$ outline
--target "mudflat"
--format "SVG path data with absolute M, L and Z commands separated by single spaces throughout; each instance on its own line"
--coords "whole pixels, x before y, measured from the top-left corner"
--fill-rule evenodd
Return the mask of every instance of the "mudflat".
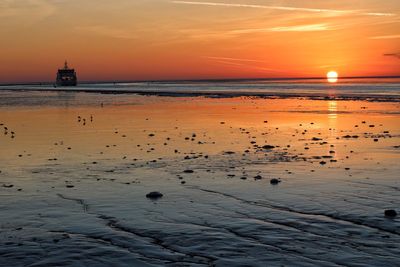
M 0 108 L 0 266 L 261 266 L 398 266 L 400 250 L 400 218 L 385 216 L 385 210 L 398 210 L 400 202 L 400 104 L 395 101 L 339 100 L 335 99 L 323 100 L 293 97 L 268 98 L 243 96 L 227 97 L 169 97 L 127 94 L 122 95 L 78 92 L 22 92 L 4 91 Z

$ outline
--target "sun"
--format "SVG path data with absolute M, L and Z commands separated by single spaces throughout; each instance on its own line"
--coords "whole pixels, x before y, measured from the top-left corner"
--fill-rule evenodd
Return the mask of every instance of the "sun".
M 338 73 L 335 71 L 329 71 L 327 74 L 327 78 L 328 82 L 332 83 L 336 83 L 338 80 Z

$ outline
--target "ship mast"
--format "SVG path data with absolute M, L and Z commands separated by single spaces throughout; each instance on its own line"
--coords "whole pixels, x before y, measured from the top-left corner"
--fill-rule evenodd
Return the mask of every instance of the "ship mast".
M 64 67 L 64 69 L 68 69 L 68 65 L 67 60 L 65 60 Z

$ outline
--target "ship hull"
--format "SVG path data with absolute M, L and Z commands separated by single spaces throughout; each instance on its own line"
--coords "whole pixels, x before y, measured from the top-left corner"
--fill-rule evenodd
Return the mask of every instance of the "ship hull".
M 57 86 L 77 86 L 77 81 L 75 80 L 69 81 L 59 80 L 61 81 L 57 80 L 56 83 Z

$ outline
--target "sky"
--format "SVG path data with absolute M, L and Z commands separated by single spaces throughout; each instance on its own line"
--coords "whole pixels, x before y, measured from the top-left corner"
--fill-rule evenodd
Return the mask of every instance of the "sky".
M 329 70 L 335 70 L 342 76 L 363 76 L 400 75 L 400 0 L 206 0 L 188 1 L 166 0 L 0 0 L 0 83 L 54 81 L 57 69 L 68 59 L 70 67 L 75 67 L 80 81 L 159 80 L 237 78 L 309 77 L 324 77 Z

